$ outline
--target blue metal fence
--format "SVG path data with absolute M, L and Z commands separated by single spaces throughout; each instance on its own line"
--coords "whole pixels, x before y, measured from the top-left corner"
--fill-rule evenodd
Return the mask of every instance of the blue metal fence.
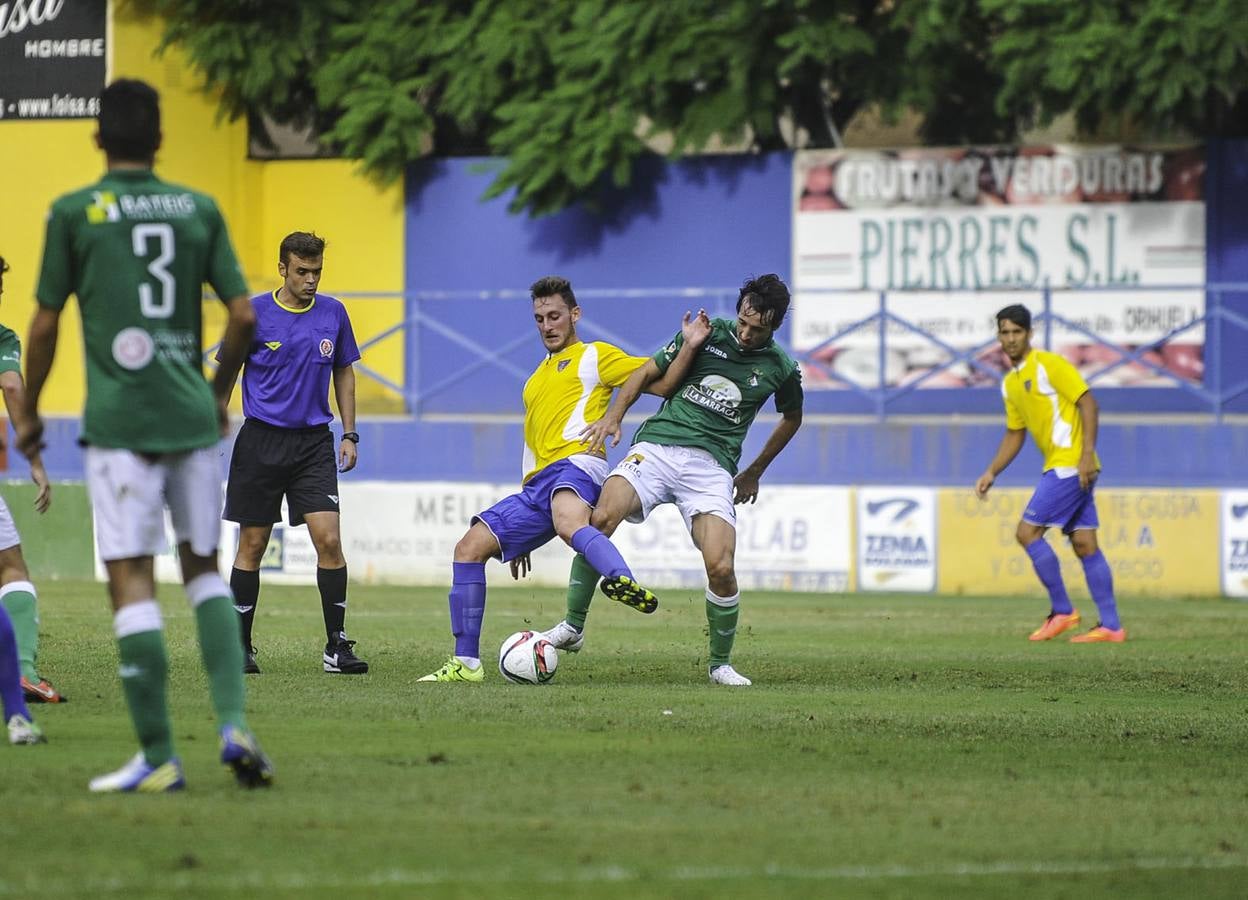
M 406 293 L 406 318 L 359 342 L 363 356 L 358 372 L 402 396 L 407 412 L 415 416 L 517 415 L 521 386 L 544 352 L 531 324 L 527 291 L 414 291 Z M 1204 313 L 1140 347 L 1125 347 L 1054 310 L 1054 294 L 1093 294 L 1109 288 L 1015 290 L 1031 306 L 1038 345 L 1051 349 L 1055 324 L 1115 353 L 1116 358 L 1087 375 L 1108 409 L 1130 412 L 1204 412 L 1220 419 L 1228 412 L 1248 410 L 1248 355 L 1237 353 L 1248 335 L 1248 283 L 1222 283 L 1202 287 L 1131 287 L 1132 292 L 1204 290 Z M 995 338 L 962 349 L 895 312 L 890 305 L 901 292 L 879 291 L 875 310 L 793 356 L 844 389 L 807 392 L 809 412 L 873 416 L 880 421 L 897 414 L 999 413 L 999 394 L 993 387 L 923 388 L 931 379 L 953 367 L 966 365 L 994 383 L 1002 372 L 979 357 L 996 346 Z M 579 330 L 584 339 L 609 341 L 636 355 L 650 355 L 678 330 L 682 313 L 704 307 L 712 316 L 733 317 L 737 288 L 697 288 L 577 291 L 583 312 Z M 908 383 L 892 386 L 886 377 L 891 327 L 922 338 L 947 358 Z M 826 362 L 827 351 L 857 332 L 873 327 L 877 332 L 878 380 L 872 383 L 855 382 L 834 371 Z M 1203 375 L 1198 384 L 1153 362 L 1149 354 L 1201 326 L 1205 326 Z M 389 339 L 403 339 L 406 353 L 402 383 L 394 381 L 369 366 L 369 348 Z M 1131 363 L 1141 365 L 1173 386 L 1144 388 L 1109 387 L 1106 376 Z M 340 293 L 343 300 L 394 299 L 395 293 Z M 820 296 L 835 297 L 837 292 L 803 291 L 802 303 Z M 791 321 L 780 332 L 781 341 L 789 344 Z

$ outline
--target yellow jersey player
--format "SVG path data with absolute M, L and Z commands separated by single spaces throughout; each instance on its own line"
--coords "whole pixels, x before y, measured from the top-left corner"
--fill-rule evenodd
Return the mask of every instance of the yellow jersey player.
M 1002 382 L 1007 430 L 991 463 L 974 486 L 982 500 L 998 476 L 1018 454 L 1029 431 L 1044 457 L 1044 472 L 1019 521 L 1015 536 L 1026 551 L 1051 600 L 1051 611 L 1044 623 L 1029 636 L 1032 641 L 1047 641 L 1080 624 L 1080 616 L 1067 595 L 1056 554 L 1043 537 L 1049 527 L 1058 527 L 1067 535 L 1083 567 L 1087 584 L 1101 619 L 1094 629 L 1072 638 L 1072 643 L 1125 642 L 1126 634 L 1118 618 L 1111 568 L 1097 543 L 1098 516 L 1093 493 L 1101 465 L 1095 451 L 1099 406 L 1077 369 L 1060 355 L 1031 347 L 1031 314 L 1024 305 L 1011 305 L 997 312 L 998 339 L 1012 366 Z

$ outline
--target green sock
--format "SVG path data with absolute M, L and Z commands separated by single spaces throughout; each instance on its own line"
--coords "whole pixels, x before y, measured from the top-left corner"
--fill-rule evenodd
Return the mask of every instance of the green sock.
M 131 634 L 118 639 L 122 685 L 136 733 L 147 763 L 152 766 L 160 766 L 174 756 L 170 720 L 168 714 L 166 696 L 168 661 L 162 630 L 154 630 Z
M 195 607 L 195 612 L 202 659 L 209 681 L 211 699 L 221 725 L 233 725 L 245 730 L 243 656 L 239 617 L 234 608 L 232 599 L 226 596 L 210 597 Z
M 729 606 L 720 605 L 709 600 L 709 590 L 706 605 L 706 615 L 708 623 L 709 641 L 709 664 L 711 668 L 728 664 L 734 643 L 739 614 L 739 602 L 734 602 Z
M 567 608 L 565 619 L 567 623 L 581 629 L 585 627 L 586 618 L 599 580 L 601 576 L 588 562 L 582 554 L 577 554 L 574 558 L 570 572 L 566 598 Z
M 11 590 L 3 596 L 2 602 L 12 621 L 18 646 L 21 675 L 31 682 L 37 684 L 40 680 L 35 666 L 38 647 L 38 617 L 36 596 L 32 590 L 19 590 Z

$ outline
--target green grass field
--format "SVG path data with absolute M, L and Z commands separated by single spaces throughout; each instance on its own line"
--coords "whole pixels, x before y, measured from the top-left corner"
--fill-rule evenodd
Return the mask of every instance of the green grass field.
M 556 679 L 545 687 L 515 687 L 494 674 L 484 686 L 416 684 L 450 652 L 444 590 L 354 587 L 349 624 L 374 672 L 354 679 L 320 672 L 320 608 L 313 589 L 265 587 L 256 629 L 263 675 L 248 679 L 250 720 L 278 768 L 278 784 L 268 792 L 242 793 L 216 761 L 215 733 L 187 608 L 178 589 L 163 589 L 171 653 L 175 732 L 190 784 L 181 795 L 91 796 L 87 779 L 119 765 L 135 750 L 115 671 L 115 650 L 102 586 L 90 583 L 42 584 L 43 669 L 73 702 L 35 710 L 51 740 L 45 747 L 0 747 L 0 897 L 513 897 L 556 894 L 601 897 L 848 896 L 1239 897 L 1248 892 L 1248 607 L 1229 601 L 1123 600 L 1127 645 L 1030 644 L 1024 637 L 1045 612 L 1043 601 L 888 595 L 746 594 L 735 663 L 757 683 L 743 690 L 711 686 L 706 679 L 703 600 L 687 591 L 665 594 L 659 613 L 649 618 L 598 598 L 584 652 L 563 655 Z M 490 595 L 484 645 L 488 657 L 513 630 L 553 625 L 563 613 L 561 591 L 500 589 Z

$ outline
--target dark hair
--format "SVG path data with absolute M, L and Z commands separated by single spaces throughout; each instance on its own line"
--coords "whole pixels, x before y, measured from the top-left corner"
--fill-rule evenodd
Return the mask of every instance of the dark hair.
M 9 271 L 9 266 L 5 260 L 1 255 L 0 257 L 0 276 L 2 276 L 5 272 Z
M 304 259 L 315 259 L 323 256 L 326 241 L 312 232 L 293 232 L 285 237 L 282 241 L 279 248 L 279 262 L 284 265 L 289 264 L 291 254 Z
M 149 162 L 153 160 L 161 139 L 159 95 L 147 82 L 131 79 L 118 79 L 101 91 L 98 118 L 100 145 L 110 158 L 132 162 Z
M 578 304 L 571 285 L 567 279 L 559 276 L 546 276 L 535 281 L 530 287 L 531 298 L 535 301 L 540 298 L 555 296 L 561 296 L 569 308 L 576 308 Z
M 1009 321 L 1021 327 L 1026 331 L 1030 331 L 1032 327 L 1032 319 L 1030 311 L 1024 305 L 1014 304 L 1003 308 L 996 315 L 996 323 L 999 330 L 1002 321 Z
M 740 290 L 736 308 L 739 313 L 743 304 L 748 303 L 750 307 L 759 313 L 763 324 L 775 329 L 779 327 L 787 312 L 791 299 L 787 285 L 775 274 L 766 274 L 745 280 Z

